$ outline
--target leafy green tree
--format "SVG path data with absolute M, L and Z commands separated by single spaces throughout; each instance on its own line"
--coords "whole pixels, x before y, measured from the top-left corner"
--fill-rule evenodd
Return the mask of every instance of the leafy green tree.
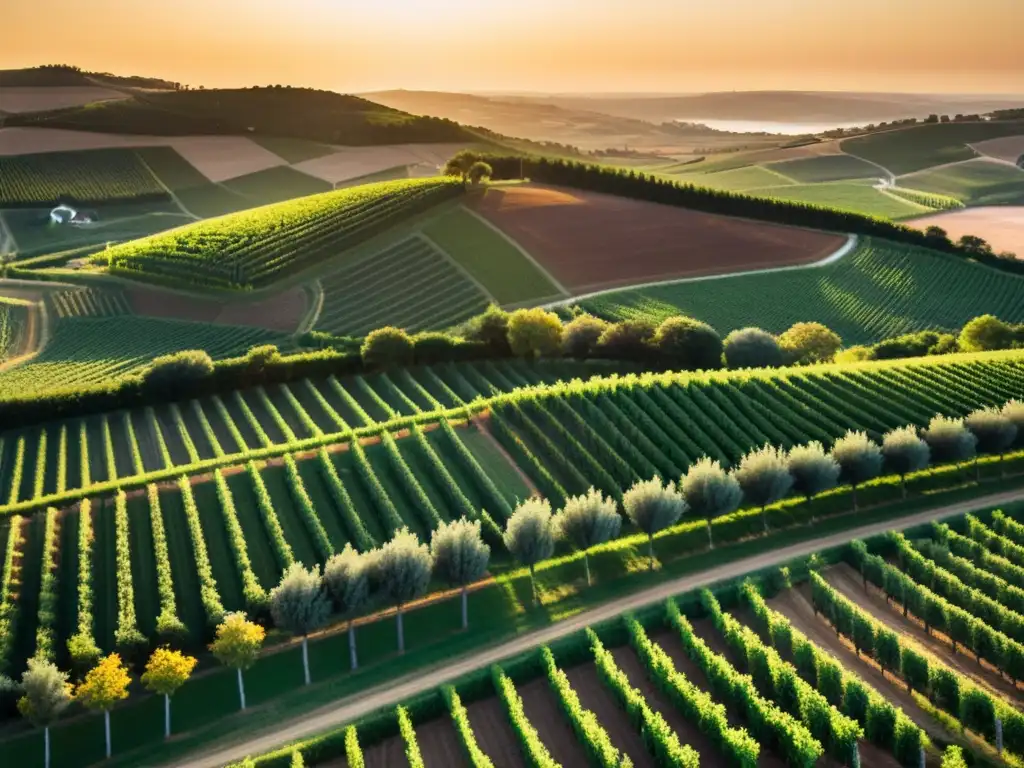
M 606 321 L 583 312 L 562 326 L 562 354 L 567 357 L 583 359 L 594 356 L 597 349 L 599 339 L 609 325 Z
M 165 711 L 165 738 L 171 738 L 171 697 L 189 678 L 197 663 L 197 659 L 170 648 L 157 648 L 148 660 L 145 671 L 141 677 L 141 681 L 146 688 L 164 697 Z
M 779 337 L 778 342 L 789 362 L 798 364 L 817 363 L 831 361 L 843 343 L 840 336 L 823 324 L 815 322 L 802 322 L 795 324 Z
M 919 437 L 916 427 L 910 426 L 892 430 L 884 435 L 881 448 L 885 466 L 892 472 L 900 476 L 902 497 L 906 498 L 906 476 L 911 473 L 925 469 L 928 465 L 930 460 L 930 450 L 927 443 Z
M 399 653 L 404 653 L 405 647 L 403 616 L 403 606 L 423 595 L 429 584 L 432 567 L 430 550 L 427 544 L 421 543 L 415 533 L 404 528 L 399 531 L 372 556 L 372 581 L 382 597 L 390 604 L 397 606 L 396 618 L 398 647 Z
M 370 332 L 365 338 L 360 351 L 364 365 L 368 368 L 385 368 L 411 365 L 414 359 L 414 345 L 412 339 L 406 331 L 393 327 L 383 327 Z
M 993 252 L 991 246 L 987 241 L 980 237 L 972 235 L 963 235 L 957 242 L 957 246 L 961 249 L 973 255 L 989 255 Z
M 647 320 L 637 319 L 619 321 L 607 327 L 598 340 L 597 353 L 601 357 L 642 362 L 649 360 L 654 354 L 653 338 L 655 331 L 655 325 Z
M 793 480 L 793 490 L 810 500 L 815 496 L 837 485 L 841 469 L 834 457 L 827 453 L 820 442 L 812 440 L 809 444 L 791 447 L 787 456 L 787 465 Z
M 677 523 L 687 510 L 687 505 L 674 483 L 670 481 L 663 485 L 660 478 L 656 477 L 649 480 L 636 482 L 623 496 L 623 505 L 626 515 L 634 525 L 648 537 L 649 570 L 654 570 L 654 557 L 653 538 L 655 534 Z
M 990 314 L 986 314 L 974 318 L 963 326 L 958 341 L 958 345 L 961 350 L 967 352 L 1000 350 L 1010 348 L 1014 342 L 1015 334 L 1012 326 Z
M 940 249 L 951 245 L 947 232 L 940 227 L 932 225 L 925 229 L 925 238 L 930 247 L 936 247 Z
M 447 161 L 442 171 L 443 175 L 455 176 L 459 176 L 463 182 L 467 181 L 469 177 L 470 169 L 478 162 L 479 158 L 478 154 L 471 150 L 462 150 Z
M 674 316 L 663 321 L 654 334 L 653 343 L 667 363 L 673 367 L 689 370 L 720 368 L 722 363 L 723 344 L 720 335 L 708 324 L 683 316 Z
M 516 310 L 509 316 L 508 327 L 508 341 L 514 355 L 531 359 L 554 356 L 560 352 L 562 340 L 562 323 L 557 314 L 538 308 Z
M 622 519 L 617 510 L 614 500 L 605 496 L 599 491 L 591 487 L 586 494 L 568 498 L 563 508 L 555 517 L 555 526 L 558 537 L 570 543 L 572 547 L 583 553 L 585 572 L 588 586 L 592 583 L 588 557 L 591 548 L 609 541 L 617 536 L 621 528 Z
M 36 658 L 30 658 L 27 663 L 27 670 L 23 673 L 21 687 L 23 694 L 18 703 L 18 708 L 22 715 L 36 727 L 42 727 L 44 731 L 44 767 L 50 768 L 50 727 L 71 703 L 73 696 L 73 689 L 69 682 L 67 673 L 63 673 L 51 662 Z
M 999 455 L 1001 460 L 1006 451 L 1010 449 L 1016 441 L 1019 427 L 1000 409 L 994 408 L 982 408 L 971 413 L 964 419 L 964 424 L 976 439 L 978 452 Z M 980 480 L 980 467 L 976 462 L 976 472 Z
M 511 353 L 508 336 L 509 314 L 497 306 L 492 304 L 482 313 L 469 320 L 465 325 L 463 332 L 466 339 L 485 344 L 496 357 L 508 357 Z
M 834 443 L 831 452 L 833 457 L 841 468 L 840 481 L 851 484 L 854 510 L 858 510 L 857 488 L 862 484 L 878 476 L 881 472 L 884 460 L 881 448 L 868 437 L 866 433 L 851 430 Z
M 785 449 L 766 445 L 761 448 L 753 450 L 743 457 L 737 467 L 733 470 L 733 474 L 743 491 L 745 499 L 751 504 L 760 508 L 764 531 L 768 531 L 766 507 L 783 499 L 790 491 L 793 485 L 793 478 L 789 471 Z
M 466 175 L 469 182 L 474 185 L 479 185 L 482 181 L 489 180 L 493 175 L 493 168 L 488 163 L 481 161 L 476 161 L 469 168 Z
M 463 629 L 468 628 L 468 585 L 482 578 L 486 574 L 490 556 L 490 548 L 482 539 L 480 521 L 462 518 L 449 522 L 442 522 L 433 533 L 430 544 L 434 573 L 447 583 L 460 588 L 461 592 L 462 625 Z
M 969 460 L 975 456 L 978 441 L 974 434 L 966 427 L 963 419 L 959 419 L 936 415 L 930 420 L 928 428 L 923 432 L 923 437 L 929 446 L 933 457 L 938 462 L 952 462 L 959 463 Z
M 1017 433 L 1015 443 L 1016 446 L 1024 445 L 1024 402 L 1014 399 L 1009 401 L 1003 406 L 1002 411 L 1003 415 L 1011 421 L 1017 428 Z
M 711 519 L 732 512 L 740 505 L 744 494 L 736 478 L 723 469 L 718 461 L 714 461 L 707 457 L 703 457 L 690 466 L 680 482 L 679 489 L 688 509 L 692 514 L 705 520 L 709 539 L 709 549 L 714 547 Z
M 118 702 L 127 698 L 130 679 L 128 671 L 118 654 L 114 653 L 105 657 L 91 670 L 87 674 L 75 693 L 75 699 L 89 709 L 102 711 L 104 715 L 106 750 L 106 757 L 110 759 L 111 753 L 110 710 Z
M 350 666 L 352 670 L 358 669 L 358 660 L 355 633 L 355 615 L 366 607 L 370 601 L 370 557 L 355 550 L 349 542 L 341 552 L 334 555 L 325 564 L 323 577 L 324 583 L 337 611 L 348 616 L 348 633 L 350 657 Z
M 276 626 L 301 637 L 303 668 L 305 685 L 311 683 L 308 656 L 308 635 L 327 624 L 331 611 L 331 603 L 325 591 L 319 570 L 316 566 L 307 571 L 300 562 L 294 562 L 285 570 L 279 583 L 269 594 L 271 618 Z
M 745 328 L 732 331 L 724 340 L 724 359 L 727 367 L 731 369 L 744 368 L 777 367 L 784 364 L 785 356 L 775 336 L 759 328 Z
M 243 671 L 251 667 L 257 659 L 265 637 L 265 628 L 247 620 L 244 612 L 226 613 L 223 620 L 217 627 L 214 641 L 210 646 L 211 653 L 222 663 L 236 669 L 241 711 L 246 709 L 246 703 L 243 676 Z
M 556 529 L 550 503 L 543 499 L 528 499 L 519 504 L 507 522 L 503 538 L 506 547 L 518 561 L 528 567 L 530 576 L 532 600 L 534 605 L 539 601 L 535 581 L 535 565 L 551 556 L 554 551 Z

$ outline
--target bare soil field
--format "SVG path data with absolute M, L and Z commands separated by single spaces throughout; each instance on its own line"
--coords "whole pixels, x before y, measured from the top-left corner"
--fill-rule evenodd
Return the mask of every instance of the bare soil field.
M 286 164 L 284 160 L 247 138 L 239 136 L 149 136 L 110 134 L 42 128 L 13 127 L 0 129 L 0 155 L 13 155 L 109 148 L 168 146 L 174 149 L 210 181 L 219 182 Z
M 974 149 L 984 155 L 1009 162 L 1014 163 L 1024 154 L 1024 136 L 1009 136 L 1000 138 L 990 139 L 969 145 Z
M 304 317 L 307 309 L 307 296 L 301 287 L 294 287 L 259 300 L 248 302 L 205 299 L 142 286 L 132 286 L 124 289 L 133 312 L 145 316 L 258 327 L 288 332 L 296 330 Z
M 38 112 L 79 106 L 93 102 L 126 98 L 123 93 L 111 89 L 95 86 L 65 86 L 63 87 L 17 87 L 0 89 L 0 108 L 3 112 L 16 114 Z
M 340 148 L 334 153 L 295 164 L 295 169 L 333 184 L 377 173 L 401 166 L 421 166 L 425 174 L 428 170 L 434 172 L 454 154 L 467 146 L 458 144 L 440 144 L 436 145 L 391 145 L 371 147 Z
M 691 211 L 686 209 L 601 194 L 532 185 L 492 187 L 475 204 L 476 210 L 513 239 L 568 289 L 578 292 L 677 278 L 807 263 L 819 260 L 836 251 L 846 240 L 842 236 Z
M 980 686 L 995 694 L 1019 703 L 1023 701 L 1020 688 L 1005 678 L 985 660 L 980 664 L 967 652 L 954 653 L 949 638 L 933 629 L 930 634 L 925 632 L 923 623 L 912 614 L 904 617 L 900 606 L 888 603 L 882 591 L 870 583 L 865 593 L 861 575 L 848 565 L 844 564 L 824 571 L 825 577 L 834 588 L 872 614 L 875 618 L 905 638 L 910 638 L 948 666 L 968 677 Z
M 420 725 L 416 724 L 415 728 L 418 742 L 426 768 L 469 768 L 468 760 L 458 738 L 454 725 L 449 717 L 442 717 Z
M 507 715 L 500 701 L 494 696 L 466 705 L 471 725 L 479 746 L 498 768 L 525 768 L 518 741 L 509 724 Z
M 524 709 L 526 715 L 554 759 L 563 766 L 585 766 L 588 762 L 586 752 L 578 741 L 566 717 L 562 711 L 546 677 L 541 677 L 516 687 L 523 701 Z M 584 706 L 589 706 L 589 702 L 581 696 Z
M 996 252 L 1008 251 L 1016 254 L 1018 258 L 1024 259 L 1024 206 L 990 206 L 954 211 L 902 222 L 922 229 L 931 226 L 937 226 L 946 230 L 952 240 L 958 239 L 964 235 L 976 235 L 988 241 Z
M 629 715 L 617 702 L 607 687 L 600 678 L 596 668 L 592 663 L 586 663 L 564 670 L 570 682 L 587 709 L 591 710 L 608 733 L 613 745 L 629 756 L 634 766 L 638 768 L 655 768 L 655 763 L 653 758 L 647 750 L 639 733 L 629 720 Z

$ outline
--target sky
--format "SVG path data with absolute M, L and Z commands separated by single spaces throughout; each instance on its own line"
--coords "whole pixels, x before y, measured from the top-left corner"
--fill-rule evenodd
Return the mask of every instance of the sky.
M 279 83 L 353 92 L 395 88 L 464 91 L 593 92 L 653 91 L 681 93 L 728 90 L 841 90 L 907 92 L 1007 93 L 1024 91 L 1024 0 L 535 0 L 177 0 L 168 3 L 149 0 L 46 0 L 45 7 L 21 0 L 1 0 L 3 23 L 0 69 L 63 62 L 91 70 L 162 77 L 196 86 L 221 87 Z

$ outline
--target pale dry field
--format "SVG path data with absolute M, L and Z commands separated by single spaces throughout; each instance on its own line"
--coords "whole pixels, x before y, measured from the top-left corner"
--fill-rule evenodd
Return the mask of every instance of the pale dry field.
M 31 113 L 80 106 L 93 102 L 126 98 L 123 94 L 111 89 L 91 86 L 70 86 L 66 87 L 17 87 L 0 89 L 0 111 L 11 113 Z
M 211 181 L 218 182 L 285 164 L 283 159 L 245 137 L 233 136 L 154 136 L 113 134 L 43 128 L 12 127 L 0 129 L 0 155 L 12 155 L 97 149 L 166 146 L 172 147 Z
M 1009 162 L 1014 163 L 1024 154 L 1024 136 L 1009 136 L 975 143 L 971 145 L 974 149 L 984 155 Z
M 467 146 L 460 144 L 432 144 L 428 145 L 391 145 L 371 147 L 344 148 L 338 147 L 338 152 L 292 165 L 298 170 L 333 184 L 403 166 L 421 166 L 422 172 L 414 175 L 424 175 L 442 165 L 454 154 Z
M 951 239 L 957 239 L 964 235 L 975 235 L 983 238 L 991 244 L 994 251 L 999 252 L 1008 251 L 1016 254 L 1018 258 L 1024 259 L 1024 206 L 992 206 L 972 208 L 925 217 L 904 223 L 921 228 L 932 226 L 938 226 L 946 230 Z

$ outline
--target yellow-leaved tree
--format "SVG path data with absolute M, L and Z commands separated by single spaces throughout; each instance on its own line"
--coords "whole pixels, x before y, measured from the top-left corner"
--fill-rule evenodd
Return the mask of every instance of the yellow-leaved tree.
M 215 641 L 209 646 L 212 653 L 221 663 L 236 669 L 240 703 L 240 707 L 243 711 L 246 706 L 243 677 L 243 670 L 247 669 L 255 663 L 266 634 L 264 628 L 247 620 L 244 612 L 227 613 L 222 623 L 217 627 Z
M 76 691 L 75 698 L 87 708 L 104 712 L 106 746 L 106 758 L 111 757 L 110 711 L 116 703 L 127 698 L 130 679 L 128 670 L 117 653 L 113 653 L 100 660 L 94 668 L 88 672 Z
M 158 648 L 153 653 L 147 663 L 145 671 L 141 677 L 141 681 L 146 688 L 165 697 L 165 739 L 171 736 L 170 698 L 189 678 L 197 663 L 197 659 L 170 648 Z

